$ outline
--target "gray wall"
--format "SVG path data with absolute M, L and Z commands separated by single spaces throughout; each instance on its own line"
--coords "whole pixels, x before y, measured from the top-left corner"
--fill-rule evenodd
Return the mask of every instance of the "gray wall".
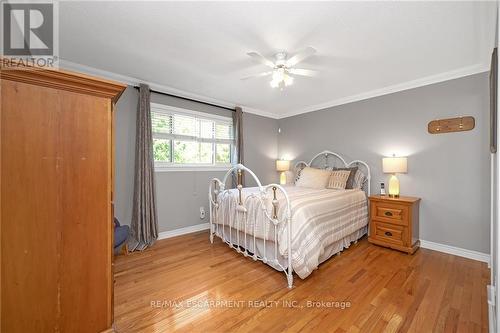
M 216 177 L 222 178 L 226 172 L 214 171 L 171 171 L 155 173 L 159 228 L 160 232 L 208 222 L 208 185 L 211 178 Z M 138 91 L 129 86 L 117 103 L 115 118 L 115 137 L 116 141 L 115 172 L 115 215 L 122 223 L 130 224 L 132 210 L 135 144 L 135 126 L 138 97 Z M 256 172 L 260 179 L 264 182 L 276 181 L 278 176 L 274 169 L 274 164 L 277 157 L 277 120 L 244 113 L 244 144 L 246 165 Z M 152 102 L 221 115 L 232 116 L 230 111 L 180 99 L 152 93 Z M 199 206 L 204 206 L 207 213 L 204 221 L 199 218 Z
M 134 173 L 135 153 L 136 114 L 138 99 L 138 91 L 132 87 L 128 87 L 121 96 L 116 105 L 114 117 L 115 124 L 114 128 L 115 142 L 115 170 L 114 179 L 115 183 L 114 198 L 115 205 L 114 208 L 114 213 L 121 223 L 130 225 L 132 209 Z
M 380 180 L 387 183 L 388 177 L 381 171 L 381 158 L 393 154 L 408 156 L 408 173 L 400 176 L 402 194 L 421 197 L 421 239 L 487 253 L 489 249 L 489 187 L 490 179 L 488 143 L 489 117 L 488 74 L 481 74 L 296 116 L 278 120 L 244 113 L 245 164 L 253 170 L 263 183 L 278 182 L 278 176 L 274 163 L 277 156 L 308 160 L 316 153 L 325 149 L 336 151 L 350 159 L 363 159 L 372 166 L 372 192 L 378 193 Z M 214 177 L 223 177 L 223 172 L 176 172 L 156 172 L 156 185 L 160 231 L 166 231 L 206 222 L 199 218 L 199 207 L 203 206 L 208 210 L 207 190 L 209 180 Z M 135 131 L 135 124 L 138 92 L 129 86 L 118 102 L 115 118 L 116 151 L 115 184 L 115 214 L 123 223 L 130 224 L 132 208 Z M 473 115 L 476 119 L 476 128 L 469 132 L 434 135 L 427 134 L 427 123 L 433 119 L 453 117 L 458 115 Z M 151 101 L 206 112 L 229 115 L 228 111 L 184 100 L 153 94 Z M 277 135 L 278 126 L 283 131 Z
M 275 183 L 279 182 L 279 174 L 276 170 L 275 162 L 278 157 L 278 120 L 247 113 L 244 113 L 243 126 L 244 124 L 244 165 L 252 170 L 263 184 Z M 246 175 L 246 186 L 251 186 L 255 184 L 251 176 Z
M 399 176 L 402 195 L 418 196 L 422 198 L 420 213 L 421 239 L 482 252 L 489 253 L 490 178 L 489 138 L 489 116 L 488 73 L 476 75 L 370 99 L 279 120 L 279 126 L 282 130 L 278 140 L 280 157 L 286 155 L 293 159 L 309 160 L 315 153 L 325 149 L 333 150 L 350 159 L 362 159 L 372 167 L 372 193 L 379 192 L 379 181 L 388 181 L 388 176 L 382 173 L 381 158 L 394 154 L 408 157 L 408 173 Z M 477 120 L 475 129 L 468 132 L 433 135 L 427 133 L 427 123 L 434 119 L 452 117 L 471 114 Z

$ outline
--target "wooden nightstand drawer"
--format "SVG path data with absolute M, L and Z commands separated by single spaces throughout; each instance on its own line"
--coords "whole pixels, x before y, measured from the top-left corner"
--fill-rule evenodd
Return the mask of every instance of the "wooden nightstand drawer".
M 402 220 L 403 218 L 403 209 L 390 208 L 377 206 L 377 216 L 382 217 L 384 217 L 392 219 Z
M 377 221 L 373 221 L 373 234 L 371 237 L 381 240 L 381 241 L 393 243 L 401 246 L 405 245 L 405 228 L 400 226 L 382 223 Z
M 419 206 L 420 198 L 412 197 L 404 197 L 392 198 L 384 196 L 373 195 L 369 197 L 370 201 L 370 232 L 368 240 L 374 244 L 391 248 L 409 253 L 414 253 L 419 245 Z
M 407 206 L 390 203 L 382 202 L 374 202 L 372 209 L 372 218 L 389 223 L 393 223 L 408 226 L 408 208 Z

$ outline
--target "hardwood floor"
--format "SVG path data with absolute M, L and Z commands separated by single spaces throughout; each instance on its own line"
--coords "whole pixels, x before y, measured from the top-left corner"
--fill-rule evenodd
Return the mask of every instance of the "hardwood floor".
M 117 257 L 115 263 L 115 325 L 118 332 L 306 332 L 486 332 L 488 327 L 486 292 L 486 286 L 489 282 L 489 271 L 486 264 L 471 260 L 420 248 L 413 256 L 369 244 L 365 239 L 324 263 L 304 281 L 295 276 L 294 289 L 287 289 L 285 275 L 259 262 L 255 262 L 238 254 L 219 240 L 210 245 L 207 231 L 159 241 L 148 251 Z

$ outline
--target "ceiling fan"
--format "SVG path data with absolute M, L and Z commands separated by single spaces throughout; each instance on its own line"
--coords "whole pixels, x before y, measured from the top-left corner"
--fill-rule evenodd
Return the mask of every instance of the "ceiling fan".
M 242 78 L 242 80 L 272 75 L 272 79 L 270 82 L 271 87 L 283 89 L 284 87 L 292 85 L 294 80 L 293 75 L 312 77 L 317 75 L 318 72 L 314 70 L 294 68 L 295 65 L 314 54 L 316 51 L 313 47 L 308 47 L 289 58 L 287 53 L 283 51 L 275 54 L 273 60 L 268 59 L 256 52 L 252 52 L 246 53 L 252 58 L 258 62 L 272 68 L 272 70 Z

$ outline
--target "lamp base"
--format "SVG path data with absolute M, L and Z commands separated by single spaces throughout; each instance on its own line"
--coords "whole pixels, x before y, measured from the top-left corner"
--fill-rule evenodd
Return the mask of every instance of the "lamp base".
M 281 172 L 280 175 L 280 185 L 285 185 L 287 180 L 286 179 L 286 172 Z
M 389 183 L 389 197 L 394 198 L 398 198 L 400 193 L 400 187 L 398 177 L 397 179 L 396 175 L 392 175 L 390 178 Z

